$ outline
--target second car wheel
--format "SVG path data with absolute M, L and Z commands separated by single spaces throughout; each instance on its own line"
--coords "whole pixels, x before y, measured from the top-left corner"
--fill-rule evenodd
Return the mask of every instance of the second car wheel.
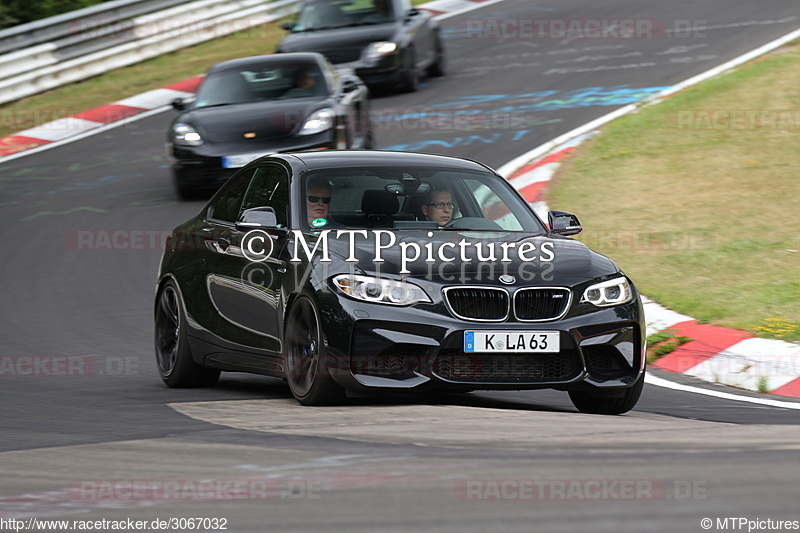
M 427 72 L 430 77 L 440 77 L 445 75 L 446 67 L 446 60 L 443 46 L 440 39 L 437 35 L 436 60 L 428 67 Z
M 176 283 L 172 280 L 168 280 L 159 292 L 156 304 L 155 331 L 155 349 L 159 373 L 164 383 L 173 388 L 196 387 L 206 387 L 213 386 L 218 380 L 220 371 L 199 365 L 193 360 L 188 340 L 187 323 L 186 315 L 181 296 Z
M 403 74 L 404 76 L 404 80 L 401 87 L 404 92 L 415 92 L 419 86 L 419 73 L 417 69 L 415 56 L 413 48 L 409 47 L 406 51 L 404 56 L 405 70 Z
M 331 405 L 339 403 L 345 398 L 345 392 L 328 373 L 327 356 L 318 312 L 311 298 L 305 294 L 300 294 L 292 305 L 286 321 L 284 341 L 284 352 L 287 380 L 294 398 L 302 405 Z

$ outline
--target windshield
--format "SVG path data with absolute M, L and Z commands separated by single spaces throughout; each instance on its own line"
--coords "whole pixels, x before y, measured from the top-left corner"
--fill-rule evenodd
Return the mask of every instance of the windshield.
M 388 23 L 394 21 L 395 17 L 391 0 L 313 0 L 306 3 L 297 17 L 292 31 L 297 32 L 364 25 Z
M 396 229 L 429 231 L 433 230 L 504 231 L 519 231 L 545 233 L 545 228 L 527 204 L 516 195 L 505 180 L 488 172 L 475 172 L 452 169 L 383 167 L 371 169 L 341 169 L 309 172 L 303 184 L 309 226 L 313 228 L 335 227 Z
M 315 63 L 275 67 L 255 68 L 251 66 L 238 70 L 230 69 L 209 74 L 199 88 L 195 108 L 230 105 L 273 100 L 300 98 L 323 98 L 329 93 L 323 77 Z

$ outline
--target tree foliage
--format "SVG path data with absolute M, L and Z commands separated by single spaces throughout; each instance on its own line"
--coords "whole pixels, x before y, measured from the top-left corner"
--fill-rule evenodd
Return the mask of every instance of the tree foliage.
M 0 29 L 22 24 L 102 3 L 107 0 L 3 0 L 0 4 Z

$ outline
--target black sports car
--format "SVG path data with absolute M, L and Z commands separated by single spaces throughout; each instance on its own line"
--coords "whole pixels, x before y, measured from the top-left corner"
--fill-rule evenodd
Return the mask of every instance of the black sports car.
M 369 117 L 370 109 L 369 91 L 357 76 L 346 70 L 337 71 L 321 54 L 307 53 L 250 57 L 223 62 L 212 66 L 198 90 L 196 100 L 189 105 L 178 98 L 172 105 L 181 113 L 173 120 L 168 133 L 168 143 L 175 186 L 180 197 L 193 197 L 217 188 L 237 170 L 253 159 L 270 153 L 314 149 L 353 148 L 371 149 L 374 143 Z
M 421 390 L 529 389 L 550 388 L 567 391 L 576 407 L 583 412 L 614 414 L 629 411 L 638 400 L 644 381 L 644 318 L 639 296 L 632 282 L 608 259 L 567 236 L 582 231 L 576 216 L 552 210 L 546 226 L 506 180 L 481 163 L 441 156 L 383 151 L 332 151 L 272 155 L 250 163 L 229 180 L 198 214 L 172 231 L 161 262 L 155 305 L 155 339 L 158 368 L 165 383 L 172 387 L 213 386 L 222 371 L 242 371 L 284 377 L 300 404 L 317 405 L 342 401 L 346 389 Z
M 414 8 L 408 0 L 307 0 L 303 4 L 295 21 L 283 24 L 283 28 L 290 32 L 278 46 L 277 52 L 296 52 L 311 51 L 323 53 L 333 64 L 351 68 L 370 86 L 394 86 L 410 92 L 417 89 L 420 72 L 425 71 L 431 76 L 442 76 L 445 70 L 445 54 L 438 24 L 428 12 Z

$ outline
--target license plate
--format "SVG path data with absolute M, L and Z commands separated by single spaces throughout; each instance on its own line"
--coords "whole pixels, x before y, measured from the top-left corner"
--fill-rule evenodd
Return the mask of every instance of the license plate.
M 248 163 L 262 156 L 271 154 L 273 152 L 256 152 L 254 153 L 237 154 L 230 156 L 222 157 L 222 168 L 239 168 L 244 166 Z
M 464 353 L 552 353 L 560 351 L 560 333 L 556 331 L 465 331 L 464 336 Z

